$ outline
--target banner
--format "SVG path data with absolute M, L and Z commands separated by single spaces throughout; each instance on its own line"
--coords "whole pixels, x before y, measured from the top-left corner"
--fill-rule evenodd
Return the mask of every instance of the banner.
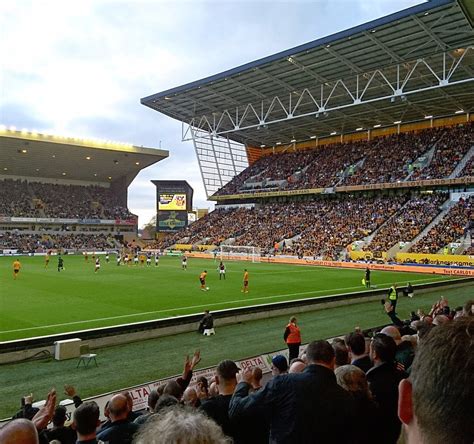
M 137 223 L 137 219 L 131 218 L 129 219 L 124 220 L 122 219 L 117 219 L 114 221 L 111 222 L 114 223 L 117 225 L 136 225 Z M 107 223 L 107 221 L 101 221 L 101 223 Z
M 468 276 L 474 276 L 474 268 L 457 268 L 439 265 L 440 266 L 432 265 L 396 264 L 382 264 L 370 263 L 370 270 L 390 271 L 411 272 L 429 274 Z M 288 257 L 278 256 L 266 257 L 264 256 L 260 258 L 260 263 L 280 263 L 300 265 L 309 265 L 336 268 L 342 268 L 365 269 L 369 264 L 362 262 L 350 262 L 332 261 L 316 260 L 308 258 L 299 259 L 295 257 Z M 198 252 L 192 252 L 188 254 L 189 257 L 204 258 L 211 258 L 210 253 Z M 240 261 L 253 259 L 240 256 L 236 256 L 228 255 L 225 260 L 235 260 Z M 473 256 L 463 256 L 461 257 L 468 258 Z
M 0 222 L 7 222 L 30 223 L 44 223 L 67 224 L 78 224 L 91 225 L 95 224 L 112 225 L 137 225 L 137 218 L 121 219 L 105 219 L 87 218 L 83 219 L 69 218 L 44 218 L 22 217 L 13 217 L 9 218 L 5 217 L 0 217 Z
M 364 185 L 343 186 L 339 186 L 332 188 L 336 193 L 341 192 L 356 191 L 390 189 L 421 187 L 427 187 L 453 185 L 468 185 L 474 183 L 474 176 L 465 176 L 465 177 L 450 179 L 437 179 L 410 181 L 404 182 L 380 183 Z M 216 195 L 210 196 L 209 200 L 222 201 L 232 199 L 244 199 L 258 197 L 266 197 L 287 196 L 296 195 L 321 194 L 325 192 L 326 188 L 316 188 L 314 189 L 303 189 L 283 191 L 266 192 L 244 193 L 229 195 Z
M 427 263 L 437 265 L 440 263 L 445 263 L 454 264 L 462 266 L 474 266 L 474 256 L 463 255 L 437 254 L 411 253 L 397 253 L 396 256 L 397 262 L 401 263 L 408 262 L 414 263 L 427 264 Z

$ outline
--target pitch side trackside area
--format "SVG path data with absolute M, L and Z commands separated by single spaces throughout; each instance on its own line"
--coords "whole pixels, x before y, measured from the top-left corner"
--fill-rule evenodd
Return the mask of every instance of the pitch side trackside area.
M 65 271 L 57 272 L 57 258 L 52 257 L 47 269 L 43 257 L 19 257 L 22 267 L 17 280 L 13 280 L 12 257 L 0 257 L 0 303 L 2 314 L 0 321 L 0 342 L 144 321 L 203 312 L 204 309 L 217 310 L 362 291 L 363 270 L 231 261 L 227 262 L 226 279 L 219 280 L 218 263 L 213 260 L 193 258 L 188 260 L 188 270 L 182 271 L 180 257 L 162 257 L 158 267 L 142 265 L 116 266 L 115 256 L 111 256 L 109 264 L 102 258 L 102 268 L 95 274 L 93 261 L 86 262 L 82 256 L 64 256 Z M 374 270 L 372 274 L 372 284 L 379 289 L 388 287 L 394 283 L 401 285 L 426 283 L 457 278 L 448 276 Z M 250 272 L 249 294 L 241 293 L 242 279 L 245 267 Z M 208 292 L 200 291 L 199 274 L 204 270 L 208 271 L 206 286 L 210 287 Z

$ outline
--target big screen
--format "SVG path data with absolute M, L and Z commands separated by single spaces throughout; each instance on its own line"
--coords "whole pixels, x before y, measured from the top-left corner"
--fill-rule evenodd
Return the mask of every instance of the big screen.
M 165 210 L 169 211 L 172 210 L 182 211 L 186 210 L 186 194 L 182 193 L 160 193 L 159 198 L 158 206 L 158 210 Z

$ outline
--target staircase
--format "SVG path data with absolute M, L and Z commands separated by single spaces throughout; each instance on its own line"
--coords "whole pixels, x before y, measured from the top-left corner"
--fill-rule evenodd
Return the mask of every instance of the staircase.
M 450 208 L 457 203 L 449 199 L 441 206 L 442 210 L 411 242 L 407 242 L 403 248 L 397 252 L 407 252 L 411 246 L 415 244 L 427 235 L 429 231 L 443 219 L 445 215 L 449 212 Z
M 413 170 L 401 181 L 405 182 L 410 180 L 413 175 L 416 171 L 420 171 L 430 164 L 432 160 L 435 153 L 436 147 L 438 142 L 434 142 L 436 143 L 425 153 L 424 153 L 413 162 Z
M 451 174 L 450 173 L 449 179 L 456 178 L 461 172 L 474 155 L 474 146 L 471 146 L 471 148 L 461 160 Z
M 455 254 L 463 254 L 472 244 L 472 238 L 470 233 L 468 230 L 468 234 L 465 238 L 461 238 L 456 241 L 456 243 L 459 243 L 459 246 L 454 253 Z
M 403 212 L 405 208 L 410 202 L 410 200 L 408 200 L 398 211 L 385 221 L 369 235 L 362 239 L 363 243 L 362 247 L 370 244 L 378 232 L 393 218 L 395 218 Z

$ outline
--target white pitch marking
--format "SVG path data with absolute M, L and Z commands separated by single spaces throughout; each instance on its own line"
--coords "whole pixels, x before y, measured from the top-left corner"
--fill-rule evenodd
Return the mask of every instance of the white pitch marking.
M 107 320 L 120 319 L 131 317 L 137 317 L 152 314 L 171 312 L 196 308 L 211 307 L 226 305 L 242 302 L 242 300 L 235 300 L 231 301 L 221 302 L 216 303 L 196 305 L 184 307 L 165 309 L 161 310 L 138 313 L 108 317 L 79 321 L 75 321 L 67 323 L 63 323 L 32 327 L 20 329 L 8 330 L 0 331 L 0 334 L 7 333 L 26 331 L 42 329 L 79 324 L 84 324 Z M 328 290 L 317 290 L 315 291 L 299 292 L 295 293 L 269 296 L 255 298 L 245 299 L 245 301 L 253 301 L 264 300 L 301 295 L 321 293 Z M 361 286 L 356 286 L 354 287 L 348 287 L 331 289 L 331 291 L 339 291 L 357 289 Z M 430 279 L 418 280 L 416 282 L 430 281 L 431 277 Z M 327 295 L 331 296 L 332 294 Z

